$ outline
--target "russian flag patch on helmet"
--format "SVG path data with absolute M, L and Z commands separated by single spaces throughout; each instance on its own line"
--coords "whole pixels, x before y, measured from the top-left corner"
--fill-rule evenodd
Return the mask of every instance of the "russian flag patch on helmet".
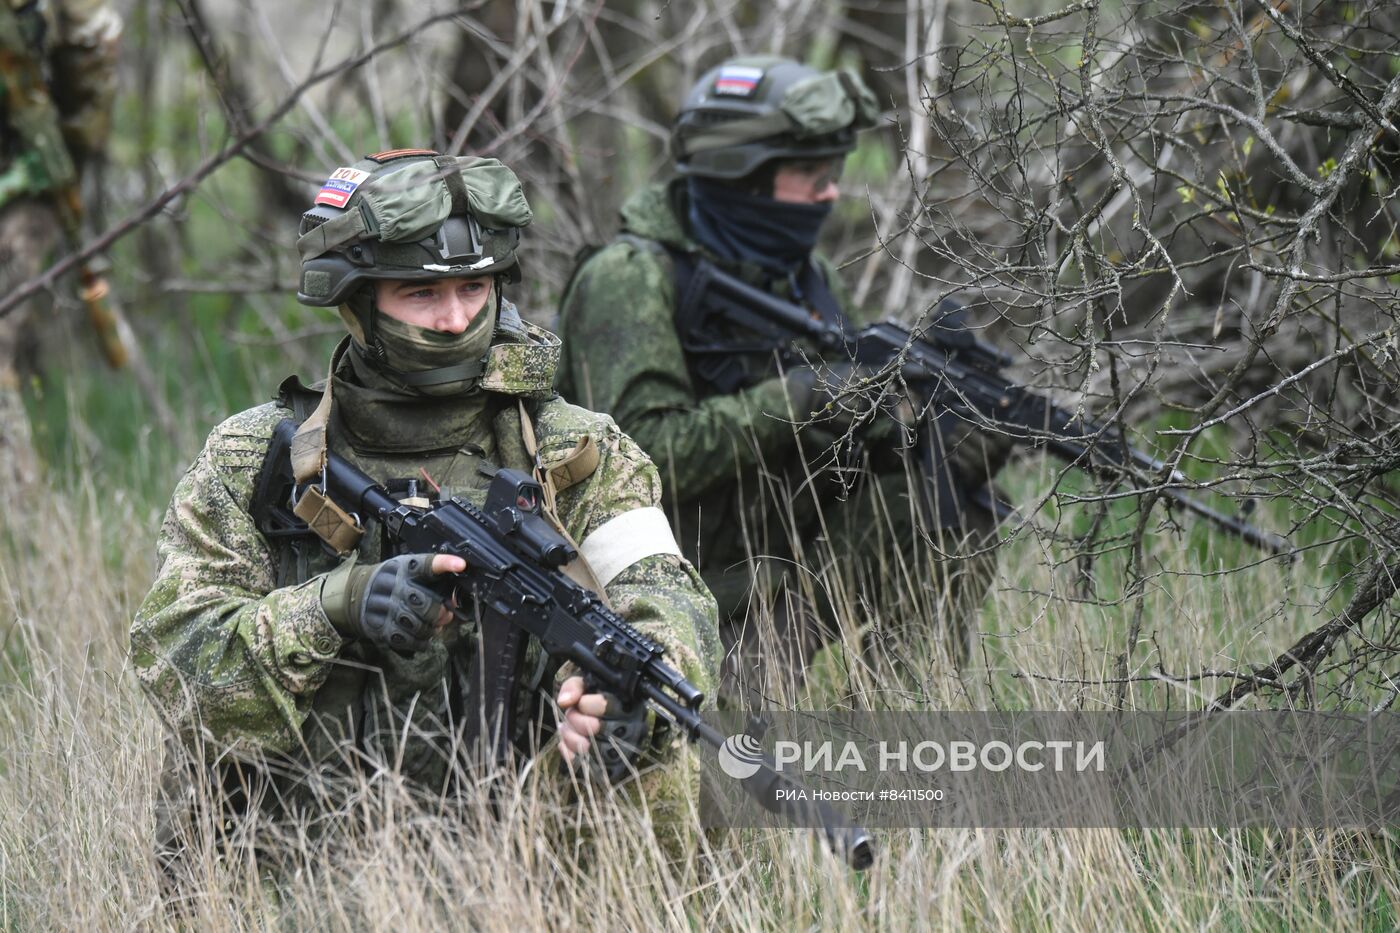
M 713 94 L 718 95 L 749 98 L 753 96 L 764 73 L 761 67 L 727 65 L 721 68 L 713 88 Z
M 324 205 L 340 208 L 345 208 L 350 197 L 360 184 L 369 177 L 369 172 L 341 166 L 324 183 L 314 201 L 315 205 Z

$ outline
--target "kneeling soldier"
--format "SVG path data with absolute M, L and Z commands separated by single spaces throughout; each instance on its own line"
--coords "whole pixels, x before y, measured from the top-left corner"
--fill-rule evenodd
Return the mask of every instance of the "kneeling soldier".
M 606 736 L 627 736 L 627 749 L 661 745 L 642 709 L 616 709 L 578 677 L 567 677 L 529 640 L 484 638 L 471 605 L 454 605 L 450 575 L 465 568 L 455 555 L 388 555 L 372 521 L 361 535 L 351 522 L 285 534 L 286 507 L 270 480 L 331 450 L 413 504 L 456 495 L 480 507 L 496 467 L 532 472 L 544 487 L 552 520 L 580 546 L 575 578 L 590 581 L 624 618 L 665 647 L 670 662 L 703 691 L 710 691 L 719 655 L 714 600 L 678 548 L 660 508 L 660 484 L 653 464 L 610 418 L 564 402 L 552 390 L 560 344 L 552 334 L 524 322 L 502 291 L 520 278 L 516 249 L 531 212 L 515 174 L 495 160 L 400 149 L 370 156 L 330 177 L 301 223 L 301 303 L 338 309 L 351 334 L 335 350 L 325 385 L 308 389 L 293 377 L 282 384 L 280 400 L 237 414 L 216 427 L 176 490 L 159 538 L 160 573 L 137 613 L 131 634 L 134 665 L 147 693 L 187 748 L 218 747 L 215 781 L 263 790 L 263 801 L 305 799 L 305 773 L 331 774 L 390 766 L 434 794 L 447 785 L 464 750 L 480 749 L 484 723 L 526 755 L 555 727 L 551 699 L 563 713 L 557 728 L 563 755 L 573 761 Z M 500 709 L 483 709 L 484 681 L 495 696 L 504 670 L 511 686 Z M 274 428 L 288 417 L 301 424 L 290 447 L 273 445 Z M 637 764 L 612 755 L 608 770 L 615 780 Z M 189 766 L 172 755 L 169 778 L 188 782 Z

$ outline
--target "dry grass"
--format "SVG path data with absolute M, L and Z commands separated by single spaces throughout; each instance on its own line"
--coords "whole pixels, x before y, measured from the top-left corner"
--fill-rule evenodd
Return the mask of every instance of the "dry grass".
M 982 927 L 1057 930 L 1329 927 L 1391 929 L 1400 894 L 1391 839 L 1327 833 L 923 830 L 881 833 L 879 858 L 868 874 L 853 874 L 824 852 L 812 833 L 751 831 L 697 842 L 693 857 L 669 859 L 639 808 L 611 798 L 566 804 L 553 781 L 532 771 L 500 793 L 502 818 L 490 817 L 481 799 L 447 809 L 417 801 L 400 781 L 382 780 L 348 795 L 331 830 L 314 839 L 287 832 L 276 885 L 261 880 L 269 867 L 212 843 L 193 860 L 195 878 L 179 906 L 166 902 L 150 852 L 162 731 L 127 668 L 125 630 L 150 578 L 158 511 L 101 485 L 90 469 L 73 468 L 63 494 L 45 488 L 13 510 L 0 538 L 0 602 L 4 617 L 0 712 L 0 929 L 415 929 L 884 928 Z M 848 703 L 949 707 L 1106 707 L 1116 688 L 1105 683 L 1125 630 L 1122 608 L 1072 601 L 1073 568 L 1048 571 L 1037 539 L 1024 535 L 1003 549 L 999 582 L 984 608 L 971 663 L 955 676 L 945 658 L 906 663 L 899 692 L 878 657 L 843 674 Z M 1136 654 L 1139 671 L 1233 666 L 1237 658 L 1267 657 L 1311 624 L 1308 595 L 1326 585 L 1325 556 L 1316 555 L 1288 572 L 1271 565 L 1220 577 L 1162 573 L 1148 581 L 1146 638 L 1156 642 Z M 1147 682 L 1128 693 L 1135 705 L 1198 703 L 1198 687 Z M 1165 570 L 1201 569 L 1165 536 L 1150 548 Z M 916 581 L 902 604 L 872 616 L 928 612 Z M 1012 485 L 1020 498 L 1042 480 L 1033 464 L 1016 468 Z M 1084 685 L 1017 675 L 1023 671 L 1091 682 Z M 166 462 L 140 465 L 157 473 L 174 472 Z M 1112 561 L 1104 562 L 1100 577 L 1111 583 Z M 910 669 L 928 672 L 911 686 Z

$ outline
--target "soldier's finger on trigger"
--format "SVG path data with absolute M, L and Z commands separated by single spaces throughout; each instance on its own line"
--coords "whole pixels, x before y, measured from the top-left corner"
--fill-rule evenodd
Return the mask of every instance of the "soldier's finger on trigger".
M 465 569 L 465 562 L 458 556 L 446 554 L 438 554 L 433 557 L 429 570 L 430 575 L 437 575 L 460 572 Z

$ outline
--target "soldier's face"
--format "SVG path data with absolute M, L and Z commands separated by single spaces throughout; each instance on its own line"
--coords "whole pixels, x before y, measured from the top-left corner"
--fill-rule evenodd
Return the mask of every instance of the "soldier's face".
M 805 160 L 788 160 L 781 162 L 774 176 L 773 199 L 789 203 L 815 204 L 835 201 L 840 195 L 838 183 L 844 163 L 843 157 Z
M 491 277 L 456 277 L 425 281 L 388 280 L 376 282 L 376 302 L 380 311 L 397 320 L 412 325 L 451 334 L 462 333 L 485 306 L 490 293 Z

